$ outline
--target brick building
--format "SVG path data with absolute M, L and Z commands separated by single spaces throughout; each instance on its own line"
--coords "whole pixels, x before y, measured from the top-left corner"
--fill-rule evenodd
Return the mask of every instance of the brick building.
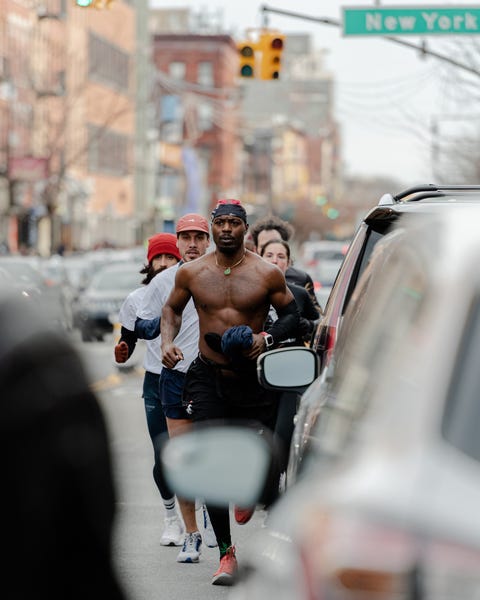
M 153 35 L 153 60 L 155 68 L 154 103 L 158 108 L 156 120 L 160 141 L 160 168 L 157 192 L 159 210 L 172 210 L 172 218 L 188 211 L 207 212 L 218 198 L 237 194 L 239 186 L 241 141 L 239 137 L 239 122 L 238 90 L 236 79 L 238 60 L 236 45 L 229 35 L 202 35 L 186 33 L 174 34 L 167 33 Z
M 120 240 L 125 244 L 133 243 L 135 234 L 132 230 L 134 202 L 132 147 L 135 133 L 135 86 L 133 58 L 136 46 L 135 9 L 127 2 L 117 0 L 108 11 L 81 8 L 66 0 L 45 0 L 33 3 L 27 0 L 0 0 L 0 242 L 7 241 L 13 252 L 22 248 L 48 254 L 58 246 L 86 248 L 106 239 Z

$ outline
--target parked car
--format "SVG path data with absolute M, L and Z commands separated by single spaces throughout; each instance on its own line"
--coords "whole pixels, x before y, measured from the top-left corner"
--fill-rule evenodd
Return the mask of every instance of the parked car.
M 347 242 L 339 240 L 320 240 L 316 241 L 308 241 L 303 244 L 301 258 L 303 266 L 307 269 L 314 269 L 324 261 L 342 261 L 348 246 Z
M 38 301 L 37 294 L 40 292 L 35 287 L 33 295 L 29 289 L 29 286 L 22 285 L 22 282 L 15 278 L 11 272 L 0 264 L 0 290 L 7 290 L 11 292 L 13 296 L 20 300 L 23 299 L 34 303 Z
M 312 387 L 305 392 L 300 401 L 293 433 L 285 483 L 287 487 L 295 483 L 302 470 L 304 457 L 308 453 L 312 438 L 311 432 L 317 420 L 331 400 L 328 380 L 332 378 L 337 365 L 343 360 L 343 353 L 336 350 L 336 341 L 339 330 L 345 326 L 350 327 L 344 316 L 354 296 L 358 281 L 367 268 L 376 249 L 395 227 L 402 224 L 405 217 L 410 216 L 415 220 L 427 215 L 446 212 L 450 213 L 456 207 L 461 206 L 465 207 L 480 203 L 480 186 L 465 186 L 441 187 L 426 185 L 408 189 L 396 196 L 384 195 L 376 207 L 368 212 L 359 227 L 340 270 L 312 342 L 312 347 L 317 351 L 322 362 L 322 374 Z M 378 260 L 375 277 L 383 278 L 388 271 L 390 256 L 388 243 L 382 245 L 382 255 L 385 263 L 381 268 Z M 359 302 L 364 300 L 361 296 Z
M 337 348 L 344 344 L 344 355 L 330 382 L 331 402 L 316 427 L 317 442 L 310 453 L 309 466 L 295 486 L 290 487 L 270 512 L 265 526 L 241 556 L 244 578 L 232 591 L 231 600 L 282 599 L 388 600 L 471 599 L 480 595 L 480 527 L 476 518 L 480 499 L 479 372 L 480 336 L 480 239 L 478 234 L 480 207 L 462 205 L 421 218 L 407 217 L 400 228 L 377 248 L 355 291 L 364 298 L 352 298 L 344 323 L 356 311 L 347 336 L 342 325 Z M 197 485 L 208 502 L 208 489 L 218 502 L 236 502 L 245 473 L 251 476 L 251 464 L 239 460 L 233 473 L 228 461 L 220 471 L 212 468 L 225 443 L 211 435 L 208 441 L 209 461 L 201 440 L 177 439 L 175 452 L 167 456 L 166 466 L 181 477 L 181 462 L 202 456 L 195 464 Z M 294 376 L 306 384 L 316 375 L 308 349 L 297 348 L 265 353 L 259 361 L 260 373 L 269 385 L 285 384 L 285 358 L 292 349 L 296 354 Z M 235 444 L 246 456 L 250 443 L 235 431 Z M 188 481 L 182 481 L 182 493 L 188 493 Z M 260 486 L 254 481 L 251 488 L 258 495 Z M 257 442 L 252 453 L 260 450 Z
M 385 194 L 379 201 L 363 218 L 351 242 L 328 298 L 324 311 L 312 340 L 312 347 L 316 349 L 321 361 L 322 369 L 326 366 L 332 354 L 342 319 L 358 280 L 368 264 L 374 248 L 378 241 L 391 231 L 394 224 L 406 214 L 431 213 L 438 210 L 450 210 L 452 205 L 480 203 L 480 185 L 467 185 L 439 186 L 432 184 L 425 184 L 409 188 L 395 195 Z
M 54 326 L 58 326 L 67 331 L 71 329 L 71 316 L 70 307 L 66 304 L 61 286 L 54 284 L 49 275 L 42 271 L 42 259 L 35 257 L 16 255 L 0 256 L 0 266 L 3 270 L 8 272 L 14 281 L 14 286 L 19 290 L 24 292 L 37 303 L 39 310 L 43 311 L 48 321 Z
M 326 240 L 311 242 L 305 242 L 303 250 L 303 264 L 305 269 L 312 277 L 314 284 L 315 293 L 320 306 L 325 307 L 330 293 L 337 275 L 349 246 L 348 242 L 344 241 Z
M 73 255 L 65 256 L 62 261 L 70 285 L 73 289 L 75 299 L 86 287 L 90 279 L 94 272 L 94 269 L 86 254 L 75 254 Z
M 8 255 L 0 257 L 0 267 L 4 273 L 8 274 L 15 286 L 38 300 L 41 296 L 44 289 L 44 279 L 36 266 L 34 266 L 29 258 Z
M 136 288 L 140 286 L 142 277 L 139 272 L 141 268 L 138 263 L 129 262 L 127 263 L 116 263 L 102 266 L 95 272 L 86 288 L 80 295 L 74 307 L 74 321 L 80 330 L 83 341 L 102 340 L 104 335 L 113 331 L 113 325 L 118 317 L 118 312 L 126 296 Z
M 51 288 L 51 293 L 58 296 L 60 309 L 61 310 L 64 327 L 67 331 L 73 330 L 73 302 L 76 295 L 76 291 L 71 282 L 68 276 L 63 257 L 55 255 L 39 262 L 39 268 L 43 276 L 47 287 Z

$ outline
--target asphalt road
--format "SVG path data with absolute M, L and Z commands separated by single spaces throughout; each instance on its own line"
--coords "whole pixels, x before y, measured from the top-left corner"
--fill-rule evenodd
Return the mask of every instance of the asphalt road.
M 160 496 L 153 481 L 152 472 L 153 460 L 151 443 L 147 432 L 141 391 L 143 372 L 140 367 L 142 349 L 138 348 L 137 367 L 130 371 L 118 371 L 112 359 L 113 339 L 106 338 L 104 343 L 77 344 L 84 358 L 93 385 L 105 415 L 110 436 L 117 493 L 117 519 L 114 540 L 114 560 L 128 596 L 129 600 L 154 600 L 221 599 L 228 598 L 229 588 L 210 585 L 211 577 L 218 567 L 218 549 L 204 547 L 199 564 L 182 564 L 175 562 L 179 548 L 160 546 L 159 541 L 162 530 L 164 511 Z M 247 552 L 247 545 L 260 529 L 265 514 L 259 510 L 248 525 L 239 526 L 232 520 L 232 537 L 237 549 L 237 556 L 241 564 L 242 552 Z

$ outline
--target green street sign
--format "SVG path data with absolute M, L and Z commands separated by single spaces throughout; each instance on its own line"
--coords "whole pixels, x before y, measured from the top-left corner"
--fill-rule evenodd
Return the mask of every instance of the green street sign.
M 417 7 L 362 8 L 343 8 L 343 32 L 344 36 L 375 35 L 385 36 L 414 35 L 472 35 L 480 33 L 480 8 L 464 7 Z

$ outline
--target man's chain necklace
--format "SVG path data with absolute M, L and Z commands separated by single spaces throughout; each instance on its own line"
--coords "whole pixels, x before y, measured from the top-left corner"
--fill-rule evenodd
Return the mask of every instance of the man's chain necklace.
M 218 263 L 216 252 L 215 253 L 215 260 L 216 266 L 221 268 L 224 269 L 224 275 L 228 276 L 234 268 L 241 264 L 245 258 L 246 255 L 246 251 L 244 254 L 241 258 L 241 259 L 231 266 L 226 267 Z

